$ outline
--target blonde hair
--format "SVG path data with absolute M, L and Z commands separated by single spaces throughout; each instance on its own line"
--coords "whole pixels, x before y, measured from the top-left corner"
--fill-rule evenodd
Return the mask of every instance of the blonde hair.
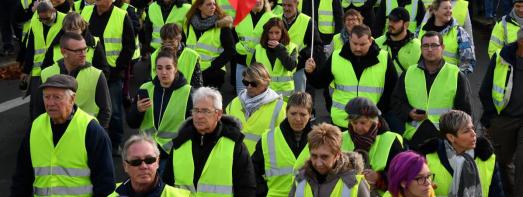
M 270 76 L 264 65 L 260 63 L 256 62 L 254 62 L 248 67 L 247 68 L 242 74 L 243 78 L 248 77 L 257 82 L 261 82 L 265 84 L 265 85 L 269 85 L 269 84 L 271 80 Z
M 88 26 L 88 24 L 81 16 L 81 15 L 75 12 L 69 12 L 65 17 L 62 24 L 64 31 L 69 31 L 75 29 L 79 29 L 83 32 Z
M 318 148 L 323 145 L 326 145 L 330 147 L 334 154 L 341 153 L 341 146 L 342 136 L 341 132 L 339 128 L 333 125 L 326 123 L 322 123 L 312 127 L 312 129 L 308 136 L 309 150 Z

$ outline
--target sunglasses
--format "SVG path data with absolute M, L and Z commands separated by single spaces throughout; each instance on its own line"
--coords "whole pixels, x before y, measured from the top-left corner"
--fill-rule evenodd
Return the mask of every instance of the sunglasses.
M 145 164 L 152 164 L 157 161 L 157 158 L 155 157 L 147 157 L 144 159 L 139 159 L 129 160 L 125 160 L 126 162 L 127 163 L 132 166 L 139 166 L 143 163 L 141 162 L 145 162 Z
M 255 82 L 248 81 L 246 80 L 242 80 L 243 85 L 247 87 L 247 86 L 251 85 L 251 87 L 256 88 L 257 87 L 257 83 Z

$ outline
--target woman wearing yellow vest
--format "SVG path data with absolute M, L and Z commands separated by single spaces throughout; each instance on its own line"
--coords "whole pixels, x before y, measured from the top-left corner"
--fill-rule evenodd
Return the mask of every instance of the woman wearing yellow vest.
M 159 197 L 186 197 L 190 196 L 190 191 L 178 188 L 175 188 L 164 183 L 158 173 L 160 152 L 155 141 L 147 135 L 133 135 L 125 142 L 122 151 L 122 160 L 123 168 L 129 177 L 122 183 L 118 183 L 114 193 L 110 195 L 110 197 L 123 196 L 136 196 Z
M 363 24 L 363 17 L 360 13 L 360 12 L 354 9 L 348 9 L 344 14 L 343 18 L 344 20 L 344 25 L 342 29 L 338 34 L 334 35 L 333 40 L 332 38 L 333 51 L 337 50 L 341 50 L 342 46 L 349 42 L 350 34 L 351 31 L 354 26 Z
M 408 151 L 397 154 L 390 164 L 388 172 L 388 177 L 390 177 L 388 181 L 388 191 L 382 197 L 435 197 L 432 181 L 434 178 L 434 174 L 430 170 L 424 157 L 413 151 Z
M 268 72 L 262 64 L 258 63 L 252 63 L 243 73 L 243 78 L 242 82 L 247 88 L 229 103 L 226 109 L 226 113 L 239 119 L 242 124 L 242 132 L 245 136 L 244 142 L 248 149 L 250 154 L 254 152 L 255 146 L 261 137 L 263 133 L 278 126 L 285 118 L 285 112 L 286 104 L 281 96 L 269 87 L 271 80 Z
M 100 44 L 99 38 L 92 35 L 89 30 L 87 22 L 81 17 L 81 15 L 75 12 L 69 12 L 65 17 L 63 23 L 62 28 L 64 32 L 71 32 L 76 33 L 82 35 L 89 49 L 86 56 L 86 61 L 91 63 L 94 67 L 99 69 L 103 71 L 106 77 L 108 76 L 109 68 L 105 55 L 105 51 L 102 44 Z
M 151 59 L 150 66 L 150 75 L 152 80 L 157 76 L 156 67 L 156 59 L 160 51 L 164 49 L 161 48 L 170 48 L 178 58 L 177 68 L 184 76 L 189 84 L 194 88 L 198 88 L 203 86 L 203 82 L 202 77 L 200 66 L 200 58 L 197 52 L 191 49 L 185 47 L 183 43 L 181 42 L 182 38 L 182 32 L 180 28 L 181 27 L 174 23 L 168 23 L 163 26 L 160 31 L 161 47 L 156 50 L 151 54 L 150 59 Z
M 251 63 L 253 58 L 256 45 L 259 44 L 262 33 L 264 31 L 263 27 L 269 20 L 276 16 L 270 11 L 270 6 L 267 0 L 256 0 L 256 4 L 249 14 L 235 27 L 234 35 L 237 42 L 235 46 L 237 52 L 234 59 L 234 62 L 231 62 L 231 70 L 235 72 L 234 79 L 230 80 L 235 82 L 236 92 L 238 93 L 246 87 L 242 85 L 241 80 L 241 75 L 245 68 L 247 66 Z
M 474 46 L 471 35 L 460 26 L 457 21 L 452 15 L 453 11 L 451 0 L 435 0 L 432 5 L 433 9 L 430 17 L 426 23 L 422 24 L 421 28 L 418 33 L 418 38 L 422 38 L 425 33 L 429 31 L 435 31 L 440 33 L 443 37 L 444 44 L 445 46 L 443 54 L 445 62 L 447 62 L 458 66 L 463 73 L 472 73 L 476 63 L 474 48 Z
M 269 196 L 273 197 L 282 196 L 287 196 L 292 186 L 295 171 L 302 167 L 304 163 L 309 157 L 309 151 L 307 141 L 307 136 L 310 131 L 312 126 L 310 121 L 313 107 L 312 98 L 308 93 L 302 92 L 297 92 L 290 96 L 286 110 L 286 118 L 278 127 L 263 134 L 261 139 L 256 145 L 256 149 L 252 157 L 252 159 L 256 175 L 257 185 L 257 196 Z
M 269 73 L 271 79 L 270 88 L 287 99 L 295 90 L 293 78 L 297 64 L 297 46 L 291 42 L 288 34 L 283 22 L 280 18 L 271 18 L 263 27 L 263 32 L 261 36 L 260 42 L 255 48 L 253 62 L 258 62 L 265 66 L 266 69 Z
M 390 161 L 399 153 L 403 151 L 402 138 L 400 135 L 389 131 L 388 125 L 381 116 L 381 112 L 371 100 L 363 97 L 356 97 L 347 103 L 345 110 L 349 114 L 348 119 L 350 123 L 347 132 L 343 132 L 341 149 L 344 151 L 352 151 L 359 150 L 366 151 L 369 157 L 367 163 L 369 168 L 363 170 L 363 174 L 365 178 L 375 191 L 385 191 L 387 188 L 387 172 Z
M 308 143 L 310 154 L 310 159 L 306 161 L 304 165 L 296 176 L 293 186 L 288 196 L 291 197 L 340 197 L 350 196 L 357 197 L 366 197 L 370 196 L 370 188 L 362 173 L 364 162 L 361 155 L 355 152 L 342 153 L 341 148 L 341 132 L 338 127 L 326 123 L 322 123 L 312 127 L 311 131 L 308 135 Z
M 172 51 L 166 50 L 160 52 L 156 59 L 157 64 L 156 71 L 158 75 L 153 81 L 142 84 L 135 99 L 136 103 L 131 108 L 127 116 L 127 121 L 130 128 L 139 128 L 141 132 L 150 135 L 155 139 L 159 146 L 161 151 L 160 158 L 160 172 L 163 171 L 168 154 L 171 150 L 172 144 L 171 140 L 177 136 L 178 128 L 185 119 L 190 116 L 190 109 L 192 109 L 191 96 L 191 86 L 187 84 L 186 80 L 182 73 L 178 71 L 177 60 Z
M 435 175 L 433 181 L 437 186 L 435 192 L 437 196 L 466 196 L 501 197 L 505 196 L 502 185 L 500 173 L 492 145 L 485 137 L 477 137 L 475 131 L 472 119 L 467 113 L 457 110 L 452 110 L 440 116 L 440 130 L 441 138 L 435 138 L 422 145 L 421 150 L 426 156 L 428 166 Z
M 195 50 L 200 56 L 200 64 L 202 71 L 204 86 L 210 86 L 219 88 L 224 84 L 225 70 L 224 66 L 231 60 L 235 52 L 234 46 L 234 38 L 232 32 L 233 18 L 227 15 L 226 15 L 222 8 L 218 6 L 215 0 L 196 0 L 186 15 L 186 22 L 183 27 L 184 35 L 185 33 L 185 42 L 187 47 Z

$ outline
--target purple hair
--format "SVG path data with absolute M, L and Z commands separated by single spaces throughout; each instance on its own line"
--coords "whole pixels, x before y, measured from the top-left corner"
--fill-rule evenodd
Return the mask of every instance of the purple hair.
M 413 151 L 407 151 L 398 154 L 394 157 L 389 166 L 388 173 L 388 177 L 389 181 L 388 186 L 388 191 L 395 197 L 399 196 L 399 193 L 404 190 L 401 188 L 401 184 L 404 180 L 407 183 L 412 182 L 421 170 L 423 166 L 426 162 L 425 158 L 421 155 Z

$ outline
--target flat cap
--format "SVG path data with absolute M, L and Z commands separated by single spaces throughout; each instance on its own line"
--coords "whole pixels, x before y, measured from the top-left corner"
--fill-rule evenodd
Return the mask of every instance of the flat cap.
M 376 117 L 382 114 L 381 113 L 381 112 L 375 104 L 370 100 L 364 97 L 357 97 L 355 98 L 354 98 L 348 102 L 345 108 L 345 110 L 349 115 L 355 115 L 371 117 Z
M 53 87 L 58 88 L 69 89 L 76 93 L 78 86 L 77 82 L 75 78 L 71 76 L 62 74 L 58 74 L 60 75 L 55 75 L 48 78 L 45 83 L 44 83 L 38 88 L 43 89 L 47 87 Z

